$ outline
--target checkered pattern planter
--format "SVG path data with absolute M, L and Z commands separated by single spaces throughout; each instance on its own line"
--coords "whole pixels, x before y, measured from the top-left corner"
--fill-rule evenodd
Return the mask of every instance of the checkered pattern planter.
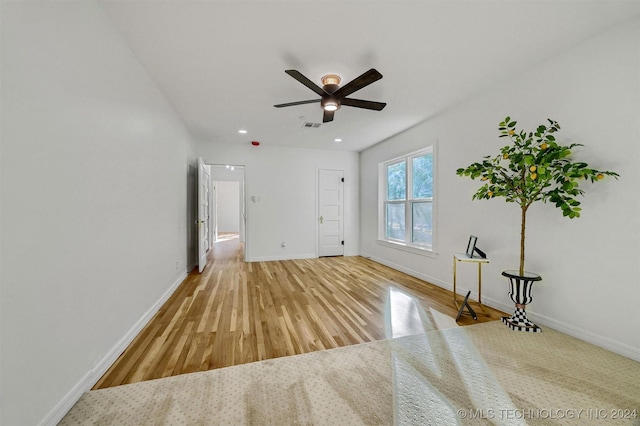
M 543 330 L 535 324 L 528 320 L 526 314 L 525 310 L 516 307 L 513 315 L 509 317 L 502 317 L 502 322 L 506 324 L 510 328 L 515 331 L 536 332 L 540 332 Z
M 533 299 L 531 293 L 533 282 L 541 280 L 540 276 L 534 275 L 525 277 L 514 274 L 513 271 L 506 271 L 501 274 L 509 278 L 510 286 L 509 296 L 516 305 L 525 305 L 530 303 Z M 516 331 L 535 332 L 540 332 L 543 330 L 528 319 L 524 308 L 520 308 L 516 306 L 513 315 L 509 317 L 502 317 L 502 322 L 506 324 L 509 328 Z

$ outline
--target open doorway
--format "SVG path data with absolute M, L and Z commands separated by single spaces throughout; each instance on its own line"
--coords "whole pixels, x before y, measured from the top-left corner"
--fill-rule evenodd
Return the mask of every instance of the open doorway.
M 246 231 L 245 208 L 245 166 L 231 165 L 210 164 L 211 194 L 210 205 L 210 241 L 211 245 L 236 238 L 243 244 L 243 258 L 246 258 Z
M 234 181 L 213 181 L 213 186 L 215 189 L 217 212 L 214 225 L 217 240 L 225 235 L 232 234 L 240 234 L 240 182 Z

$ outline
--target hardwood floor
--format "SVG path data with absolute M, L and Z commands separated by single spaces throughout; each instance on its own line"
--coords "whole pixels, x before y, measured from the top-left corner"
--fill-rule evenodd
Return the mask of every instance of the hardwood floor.
M 236 237 L 215 244 L 209 255 L 209 263 L 202 274 L 191 273 L 154 317 L 98 382 L 95 389 L 235 365 L 262 360 L 384 339 L 385 303 L 390 288 L 396 288 L 417 298 L 425 309 L 431 308 L 451 317 L 457 314 L 451 292 L 361 257 L 341 257 L 246 263 L 242 261 L 242 247 Z M 505 314 L 487 307 L 488 316 L 479 316 L 477 322 L 467 315 L 461 318 L 459 326 L 498 319 Z

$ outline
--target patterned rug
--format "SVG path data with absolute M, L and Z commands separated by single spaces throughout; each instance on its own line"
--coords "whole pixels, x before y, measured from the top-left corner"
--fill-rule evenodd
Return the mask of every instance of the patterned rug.
M 498 321 L 488 323 L 430 331 L 375 342 L 110 388 L 87 392 L 62 420 L 61 425 L 332 425 L 370 425 L 541 424 L 597 424 L 640 425 L 640 363 L 547 328 L 541 333 L 524 333 L 511 330 Z

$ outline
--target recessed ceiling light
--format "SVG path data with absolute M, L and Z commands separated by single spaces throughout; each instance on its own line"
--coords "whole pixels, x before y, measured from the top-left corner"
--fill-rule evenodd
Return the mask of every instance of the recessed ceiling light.
M 238 130 L 238 133 L 242 134 L 246 134 L 247 132 L 247 130 L 246 130 L 240 129 L 242 130 Z
M 335 138 L 334 141 L 335 142 L 340 143 L 338 142 L 342 142 L 342 139 L 340 138 Z

